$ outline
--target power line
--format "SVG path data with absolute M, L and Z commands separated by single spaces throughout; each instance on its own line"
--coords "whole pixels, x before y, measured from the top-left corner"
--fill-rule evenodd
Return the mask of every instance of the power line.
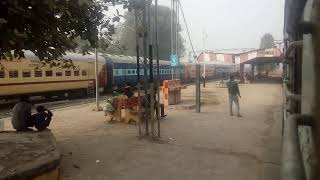
M 189 31 L 189 30 L 185 17 L 184 13 L 180 0 L 178 0 L 178 3 L 180 7 L 183 18 L 186 28 L 188 36 L 191 46 L 194 56 L 195 58 L 196 56 L 193 44 L 191 38 Z

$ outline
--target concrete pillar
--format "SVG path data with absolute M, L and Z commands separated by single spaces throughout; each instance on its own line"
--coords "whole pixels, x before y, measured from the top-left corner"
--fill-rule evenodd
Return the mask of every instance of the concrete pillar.
M 252 79 L 254 76 L 255 65 L 253 64 L 251 64 L 251 73 Z
M 240 64 L 240 82 L 243 83 L 244 81 L 244 64 Z

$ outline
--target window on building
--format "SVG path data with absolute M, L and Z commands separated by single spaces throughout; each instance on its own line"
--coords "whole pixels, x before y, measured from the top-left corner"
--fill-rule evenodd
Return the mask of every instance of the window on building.
M 35 70 L 34 72 L 34 76 L 37 77 L 42 77 L 42 70 Z
M 5 78 L 5 73 L 2 69 L 0 72 L 0 78 Z
M 74 71 L 74 76 L 79 76 L 80 72 L 79 74 L 79 71 Z
M 65 71 L 65 76 L 71 76 L 71 71 Z
M 18 70 L 10 70 L 9 73 L 9 77 L 12 78 L 17 78 L 18 76 Z
M 131 70 L 128 70 L 128 75 L 131 75 Z
M 87 71 L 86 70 L 82 70 L 82 76 L 87 76 Z
M 57 78 L 58 77 L 62 76 L 62 72 L 61 71 L 57 71 L 56 74 Z
M 23 70 L 22 72 L 22 76 L 25 77 L 31 77 L 31 71 L 29 70 Z
M 46 71 L 45 75 L 46 73 L 46 77 L 52 77 L 53 76 L 53 72 L 51 71 Z

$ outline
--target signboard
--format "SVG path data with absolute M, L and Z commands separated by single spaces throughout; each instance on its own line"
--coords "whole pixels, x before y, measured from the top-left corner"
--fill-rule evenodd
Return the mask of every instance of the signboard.
M 178 58 L 176 54 L 171 54 L 173 55 L 170 55 L 171 66 L 178 66 L 179 65 L 178 60 Z

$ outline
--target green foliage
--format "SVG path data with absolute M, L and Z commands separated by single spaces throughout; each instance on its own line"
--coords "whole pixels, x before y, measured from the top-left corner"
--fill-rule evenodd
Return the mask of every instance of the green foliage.
M 120 54 L 135 56 L 136 54 L 136 37 L 135 22 L 135 18 L 134 13 L 130 12 L 126 12 L 124 16 L 125 21 L 120 28 L 118 28 L 116 33 L 113 37 L 113 44 L 107 49 L 107 53 Z M 168 60 L 171 53 L 171 39 L 170 16 L 170 8 L 163 6 L 158 6 L 158 17 L 159 27 L 158 31 L 159 35 L 159 53 L 160 59 Z M 184 41 L 180 33 L 182 30 L 179 24 L 178 28 L 179 34 L 178 33 L 179 48 L 178 50 L 181 57 L 185 51 Z M 155 33 L 153 33 L 153 41 L 155 41 Z M 173 42 L 175 45 L 175 34 L 173 37 L 174 41 Z M 151 16 L 154 17 L 154 15 Z
M 99 42 L 99 36 L 108 39 L 116 31 L 112 22 L 119 21 L 118 13 L 115 17 L 106 17 L 103 12 L 108 10 L 108 6 L 112 5 L 121 0 L 1 0 L 0 5 L 0 59 L 16 57 L 24 57 L 23 50 L 30 50 L 42 60 L 45 59 L 49 61 L 60 58 L 66 51 L 73 50 L 78 47 L 76 39 L 79 38 L 87 43 L 87 47 L 97 47 Z M 122 1 L 127 8 L 132 8 L 131 0 Z
M 265 49 L 272 48 L 276 45 L 274 44 L 274 40 L 273 36 L 270 33 L 266 33 L 266 35 L 265 33 L 261 39 L 260 45 L 260 49 Z M 272 63 L 274 64 L 270 64 L 260 65 L 258 67 L 261 72 L 262 71 L 270 72 L 275 70 L 276 66 L 276 64 Z
M 274 45 L 274 40 L 273 36 L 269 33 L 266 33 L 266 35 L 265 33 L 261 39 L 260 45 L 260 49 L 262 49 L 273 48 L 275 44 Z

